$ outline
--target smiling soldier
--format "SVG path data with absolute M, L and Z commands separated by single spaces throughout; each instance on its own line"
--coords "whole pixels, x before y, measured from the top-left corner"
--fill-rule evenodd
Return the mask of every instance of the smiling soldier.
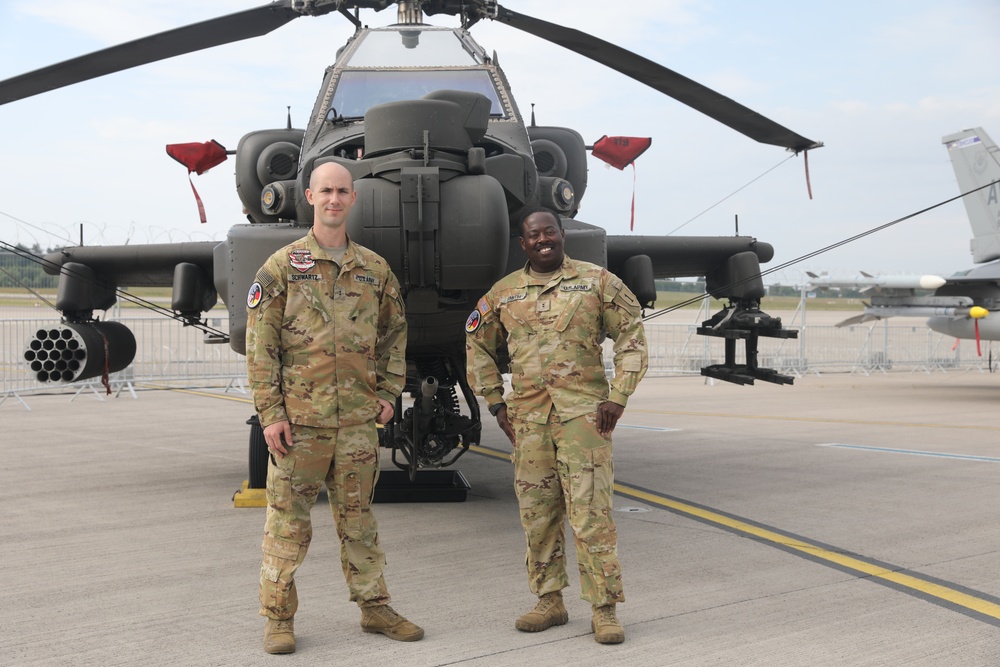
M 482 298 L 466 323 L 468 379 L 475 392 L 485 398 L 500 427 L 514 445 L 515 488 L 527 541 L 527 564 L 530 591 L 539 598 L 535 607 L 515 621 L 515 628 L 532 633 L 569 621 L 561 591 L 569 585 L 565 565 L 564 526 L 567 515 L 575 538 L 583 599 L 592 604 L 592 629 L 598 643 L 621 643 L 625 632 L 616 615 L 616 604 L 624 600 L 612 510 L 613 476 L 611 435 L 647 366 L 646 343 L 639 302 L 618 277 L 598 265 L 573 260 L 564 254 L 564 233 L 559 216 L 547 209 L 535 209 L 522 219 L 520 243 L 529 260 L 524 268 L 503 278 Z M 615 376 L 610 386 L 603 370 L 602 343 L 606 336 L 613 339 Z M 505 343 L 509 351 L 512 393 L 505 402 L 499 353 Z

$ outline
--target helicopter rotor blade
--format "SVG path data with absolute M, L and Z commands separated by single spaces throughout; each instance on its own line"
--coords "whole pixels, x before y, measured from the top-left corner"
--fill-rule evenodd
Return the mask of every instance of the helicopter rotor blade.
M 795 152 L 820 147 L 822 143 L 805 138 L 750 109 L 682 75 L 623 48 L 583 32 L 551 23 L 512 11 L 498 5 L 495 19 L 518 29 L 564 47 L 604 65 L 651 87 L 759 142 L 784 147 Z
M 0 82 L 0 105 L 119 71 L 200 50 L 267 34 L 303 14 L 291 9 L 289 0 L 279 0 L 269 4 L 163 32 L 91 53 L 8 79 Z

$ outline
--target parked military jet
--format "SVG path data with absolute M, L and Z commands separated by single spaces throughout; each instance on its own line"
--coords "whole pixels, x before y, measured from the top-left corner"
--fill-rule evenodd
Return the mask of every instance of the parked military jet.
M 948 151 L 961 193 L 970 192 L 963 199 L 973 234 L 970 246 L 974 262 L 982 265 L 942 278 L 937 276 L 889 277 L 869 276 L 853 281 L 833 281 L 810 273 L 810 285 L 847 287 L 869 292 L 872 298 L 862 314 L 842 321 L 836 326 L 846 326 L 891 317 L 926 317 L 928 328 L 961 339 L 1000 340 L 1000 315 L 989 316 L 1000 309 L 1000 150 L 983 128 L 973 128 L 945 136 L 942 141 Z M 913 292 L 918 289 L 934 291 L 930 294 L 918 295 Z

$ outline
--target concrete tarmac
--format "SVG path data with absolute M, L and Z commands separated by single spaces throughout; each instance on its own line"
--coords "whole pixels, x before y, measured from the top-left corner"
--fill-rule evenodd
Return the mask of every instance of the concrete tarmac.
M 467 453 L 457 465 L 472 486 L 466 502 L 378 504 L 376 510 L 394 607 L 427 630 L 424 641 L 404 644 L 359 631 L 360 611 L 348 600 L 332 518 L 323 503 L 313 510 L 315 538 L 297 578 L 301 602 L 296 621 L 298 652 L 289 656 L 264 655 L 257 592 L 264 509 L 234 509 L 232 496 L 246 477 L 249 405 L 245 396 L 217 391 L 143 390 L 98 402 L 93 394 L 28 395 L 29 412 L 11 398 L 0 404 L 3 577 L 0 611 L 0 665 L 565 665 L 837 665 L 984 666 L 1000 664 L 1000 376 L 959 373 L 805 376 L 790 386 L 741 387 L 692 377 L 647 378 L 633 397 L 615 434 L 616 514 L 627 601 L 618 608 L 628 636 L 621 646 L 596 645 L 575 575 L 566 592 L 570 623 L 536 634 L 515 631 L 512 621 L 533 605 L 524 570 L 524 545 L 504 438 L 492 421 L 486 425 L 482 451 Z

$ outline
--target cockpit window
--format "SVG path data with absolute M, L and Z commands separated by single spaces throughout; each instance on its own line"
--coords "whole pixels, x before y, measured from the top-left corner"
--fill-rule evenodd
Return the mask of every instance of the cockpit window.
M 491 102 L 491 117 L 505 118 L 507 114 L 490 72 L 477 54 L 479 50 L 466 45 L 455 30 L 418 26 L 397 27 L 367 31 L 345 63 L 338 62 L 339 74 L 335 79 L 335 88 L 327 114 L 359 119 L 372 106 L 388 102 L 417 99 L 437 90 L 459 90 L 484 94 Z
M 368 33 L 346 65 L 352 68 L 471 66 L 480 64 L 462 43 L 453 30 L 415 29 L 396 29 L 385 31 L 374 30 Z
M 504 117 L 505 113 L 499 99 L 489 72 L 485 69 L 465 70 L 453 69 L 448 70 L 349 70 L 342 72 L 332 99 L 330 111 L 347 118 L 362 117 L 370 107 L 387 102 L 417 99 L 437 90 L 460 90 L 484 94 L 491 102 L 491 117 Z

